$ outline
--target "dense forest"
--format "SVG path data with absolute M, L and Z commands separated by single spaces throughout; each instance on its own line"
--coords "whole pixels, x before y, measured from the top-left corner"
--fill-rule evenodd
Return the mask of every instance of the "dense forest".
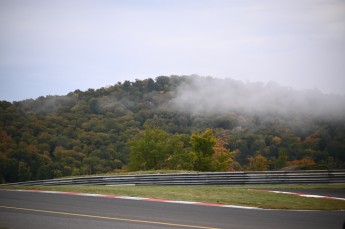
M 300 98 L 300 92 L 274 85 L 266 85 L 255 83 L 243 83 L 235 81 L 195 76 L 161 76 L 152 79 L 118 82 L 117 84 L 98 89 L 90 89 L 86 91 L 76 90 L 64 96 L 49 96 L 15 102 L 0 101 L 0 178 L 2 183 L 7 182 L 55 178 L 65 176 L 104 173 L 120 170 L 141 170 L 170 169 L 206 171 L 278 170 L 290 166 L 296 166 L 300 169 L 330 169 L 345 168 L 345 115 L 342 108 L 343 96 L 325 95 L 315 91 Z M 273 94 L 266 91 L 276 91 Z

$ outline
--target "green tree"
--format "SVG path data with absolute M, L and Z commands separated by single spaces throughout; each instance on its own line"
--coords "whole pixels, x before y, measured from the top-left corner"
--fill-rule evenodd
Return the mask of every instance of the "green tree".
M 279 156 L 277 160 L 276 161 L 275 165 L 276 169 L 280 169 L 285 167 L 287 166 L 288 158 L 286 151 L 284 148 L 280 148 L 279 151 Z
M 191 138 L 191 143 L 193 152 L 196 154 L 197 158 L 195 164 L 194 169 L 198 171 L 214 171 L 216 168 L 213 166 L 212 161 L 212 156 L 214 152 L 213 146 L 214 147 L 216 143 L 216 138 L 214 135 L 212 130 L 208 128 L 202 133 L 195 133 L 197 132 L 192 133 Z
M 90 156 L 92 157 L 87 157 L 83 159 L 83 165 L 84 173 L 89 175 L 97 173 L 102 172 L 102 166 L 101 159 L 99 157 L 95 156 Z
M 19 181 L 23 181 L 30 180 L 30 179 L 32 175 L 31 170 L 30 172 L 30 168 L 28 164 L 22 161 L 20 161 L 18 167 L 18 177 Z
M 167 169 L 188 170 L 193 170 L 197 158 L 196 154 L 192 151 L 189 144 L 190 136 L 188 135 L 174 134 L 169 140 L 167 148 L 169 153 L 169 155 L 166 160 L 166 167 Z
M 168 133 L 161 129 L 157 128 L 147 128 L 133 139 L 129 141 L 129 145 L 131 150 L 130 155 L 130 161 L 128 166 L 130 170 L 140 170 L 161 169 L 165 167 L 165 162 L 168 154 L 167 149 L 167 144 L 169 136 Z

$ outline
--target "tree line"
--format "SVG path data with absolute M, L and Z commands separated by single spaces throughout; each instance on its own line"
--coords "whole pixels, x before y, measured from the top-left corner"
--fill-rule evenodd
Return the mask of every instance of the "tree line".
M 235 163 L 234 158 L 234 153 L 230 152 L 225 146 L 226 142 L 216 137 L 211 129 L 207 129 L 201 133 L 192 132 L 191 136 L 184 134 L 174 134 L 172 135 L 157 127 L 153 128 L 148 127 L 128 142 L 131 150 L 128 169 L 133 170 L 161 170 L 163 169 L 178 170 L 211 171 L 227 171 L 234 170 Z
M 160 76 L 155 79 L 150 79 L 119 82 L 114 85 L 98 89 L 76 90 L 64 96 L 48 96 L 16 102 L 0 101 L 0 182 L 10 182 L 61 177 L 75 175 L 86 175 L 124 170 L 178 169 L 204 171 L 271 170 L 277 170 L 290 165 L 296 165 L 306 168 L 330 169 L 345 168 L 345 121 L 341 120 L 318 119 L 306 116 L 279 116 L 272 113 L 272 117 L 264 117 L 237 112 L 209 115 L 184 112 L 172 109 L 169 104 L 176 94 L 178 87 L 188 80 L 187 76 Z

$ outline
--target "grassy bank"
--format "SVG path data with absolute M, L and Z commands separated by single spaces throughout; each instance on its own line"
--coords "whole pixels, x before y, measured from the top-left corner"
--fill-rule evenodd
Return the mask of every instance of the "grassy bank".
M 290 195 L 264 192 L 260 192 L 261 189 L 268 189 L 272 188 L 279 189 L 313 189 L 322 188 L 345 189 L 345 185 L 259 185 L 251 186 L 45 186 L 36 186 L 32 187 L 26 186 L 13 186 L 9 187 L 3 186 L 2 189 L 6 188 L 13 189 L 28 189 L 61 191 L 104 194 L 144 197 L 157 198 L 176 200 L 193 201 L 226 204 L 250 206 L 272 209 L 285 209 L 308 210 L 345 210 L 345 201 L 324 199 L 309 198 Z

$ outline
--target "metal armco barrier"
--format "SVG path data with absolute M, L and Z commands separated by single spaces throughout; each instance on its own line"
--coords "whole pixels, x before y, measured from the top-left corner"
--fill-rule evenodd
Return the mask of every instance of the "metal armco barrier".
M 71 178 L 45 180 L 41 180 L 4 184 L 0 186 L 7 185 L 41 186 L 56 185 L 234 185 L 257 184 L 316 184 L 339 183 L 345 183 L 345 170 L 312 170 L 310 171 L 275 171 L 253 172 L 222 172 L 194 173 L 172 174 L 133 175 L 94 176 Z

